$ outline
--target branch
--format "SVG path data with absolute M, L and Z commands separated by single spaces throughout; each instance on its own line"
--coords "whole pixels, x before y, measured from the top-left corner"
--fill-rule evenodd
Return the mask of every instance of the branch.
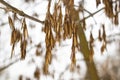
M 12 65 L 20 60 L 21 59 L 16 59 L 16 60 L 3 67 L 0 68 L 0 72 L 4 71 L 6 69 Z
M 20 60 L 20 57 L 19 56 L 20 56 L 20 53 L 19 54 L 15 56 L 16 59 L 13 61 L 5 65 L 3 67 L 0 66 L 0 72 L 4 71 L 6 69 L 13 65 L 14 63 L 17 63 Z M 27 53 L 30 52 L 33 48 L 36 47 L 37 45 L 35 45 L 29 48 L 27 51 Z M 8 59 L 11 60 L 11 58 Z M 33 56 L 33 55 L 32 56 Z M 16 57 L 17 57 L 17 58 Z
M 85 20 L 94 15 L 103 10 L 105 7 L 102 8 L 95 12 L 90 14 L 90 15 L 86 17 L 79 21 L 82 22 L 84 20 Z
M 28 15 L 22 11 L 14 7 L 2 0 L 0 0 L 0 4 L 1 3 L 7 7 L 12 11 L 15 13 L 19 14 L 19 15 L 27 18 L 40 23 L 43 24 L 44 24 L 44 21 L 42 21 L 29 15 Z M 82 22 L 84 20 L 85 20 L 92 16 L 96 14 L 105 8 L 104 6 L 103 8 L 102 8 L 99 10 L 95 12 L 90 14 L 90 15 L 86 17 L 79 21 Z
M 0 3 L 7 7 L 8 8 L 15 13 L 19 14 L 19 15 L 27 18 L 37 22 L 43 24 L 44 24 L 44 21 L 42 21 L 29 15 L 28 15 L 22 11 L 14 7 L 2 0 L 0 0 Z

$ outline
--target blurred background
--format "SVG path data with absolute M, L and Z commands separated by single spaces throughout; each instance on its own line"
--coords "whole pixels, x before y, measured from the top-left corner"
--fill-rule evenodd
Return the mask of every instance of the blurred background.
M 84 57 L 80 51 L 76 51 L 76 66 L 77 66 L 74 72 L 70 72 L 70 65 L 71 61 L 70 56 L 71 58 L 71 53 L 72 39 L 69 39 L 63 40 L 59 43 L 56 43 L 56 44 L 52 51 L 52 61 L 50 65 L 49 66 L 49 70 L 50 74 L 48 75 L 44 75 L 43 70 L 45 59 L 46 48 L 45 39 L 46 34 L 42 31 L 44 25 L 31 20 L 27 18 L 26 17 L 26 21 L 28 32 L 29 37 L 28 40 L 28 44 L 26 50 L 26 58 L 23 60 L 20 59 L 20 42 L 15 45 L 14 53 L 11 59 L 10 55 L 11 57 L 11 52 L 12 46 L 10 45 L 11 35 L 12 32 L 8 23 L 8 16 L 14 17 L 12 16 L 16 15 L 18 19 L 14 22 L 14 24 L 17 29 L 21 29 L 21 24 L 19 20 L 23 18 L 23 17 L 18 14 L 13 14 L 12 12 L 5 10 L 6 6 L 0 3 L 0 80 L 89 80 L 87 72 L 87 68 L 85 62 Z M 89 37 L 91 32 L 92 32 L 94 40 L 94 51 L 93 60 L 95 64 L 100 80 L 119 80 L 120 78 L 120 24 L 119 24 L 117 25 L 113 24 L 112 20 L 106 16 L 105 12 L 106 11 L 102 10 L 101 11 L 85 20 L 86 24 L 86 30 L 84 31 L 86 36 L 87 41 L 89 41 Z M 48 6 L 48 0 L 4 0 L 4 1 L 20 10 L 24 11 L 27 14 L 40 20 L 44 21 L 46 17 L 46 14 Z M 105 6 L 103 3 L 96 7 L 96 1 L 98 0 L 74 0 L 75 9 L 78 9 L 79 4 L 83 5 L 85 10 L 90 11 L 88 12 L 84 11 L 84 16 L 81 14 L 78 15 L 83 18 L 90 15 L 90 14 L 95 12 Z M 106 25 L 105 26 L 106 39 L 107 43 L 106 49 L 102 52 L 101 51 L 101 47 L 103 42 L 101 42 L 97 39 L 99 30 L 100 30 L 102 24 Z M 50 12 L 52 13 L 54 12 L 54 8 L 55 2 L 58 2 L 59 0 L 52 0 L 51 5 Z M 65 9 L 64 5 L 61 0 L 60 1 L 62 6 L 63 17 L 65 14 Z M 120 1 L 114 0 L 108 0 L 111 1 L 117 1 L 117 4 L 119 4 L 119 8 L 120 9 Z M 118 15 L 118 22 L 120 23 L 120 17 L 119 10 Z M 114 3 L 113 6 L 115 6 Z

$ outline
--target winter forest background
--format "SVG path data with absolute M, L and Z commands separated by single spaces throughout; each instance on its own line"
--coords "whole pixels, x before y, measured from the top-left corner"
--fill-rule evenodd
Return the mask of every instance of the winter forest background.
M 0 80 L 119 80 L 120 78 L 120 0 L 0 0 Z

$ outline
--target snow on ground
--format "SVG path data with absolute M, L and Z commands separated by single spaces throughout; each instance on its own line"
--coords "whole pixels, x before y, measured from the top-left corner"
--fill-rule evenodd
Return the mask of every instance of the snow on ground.
M 37 65 L 38 66 L 41 68 L 43 67 L 42 65 L 44 61 L 43 57 L 36 57 L 35 54 L 35 48 L 32 48 L 27 54 L 26 60 L 22 61 L 19 60 L 19 61 L 11 66 L 2 73 L 0 73 L 0 80 L 17 80 L 20 74 L 21 75 L 25 75 L 25 77 L 29 77 L 34 80 L 34 76 L 33 75 Z M 64 71 L 67 65 L 70 64 L 71 45 L 72 40 L 64 40 L 61 45 L 65 45 L 63 46 L 57 46 L 53 51 L 53 55 L 54 53 L 57 57 L 57 61 L 55 58 L 53 61 L 51 65 L 50 66 L 50 70 L 52 73 L 52 70 L 56 70 L 55 76 L 55 80 L 58 80 L 59 74 L 63 71 Z M 4 0 L 6 1 L 12 5 L 18 8 L 28 14 L 31 15 L 35 12 L 39 14 L 39 17 L 37 17 L 41 20 L 44 20 L 47 8 L 47 0 L 36 0 L 34 5 L 32 2 L 28 3 L 24 3 L 24 0 Z M 97 14 L 92 18 L 92 17 L 86 20 L 87 24 L 87 30 L 85 31 L 87 39 L 88 41 L 91 28 L 91 26 L 93 27 L 93 31 L 92 31 L 94 39 L 95 38 L 97 38 L 98 29 L 100 28 L 99 22 L 100 23 L 106 23 L 107 36 L 108 35 L 112 35 L 110 34 L 116 33 L 120 31 L 120 28 L 116 28 L 112 27 L 115 25 L 110 25 L 110 21 L 106 18 L 102 10 L 101 12 Z M 6 61 L 6 64 L 9 63 L 9 59 L 11 51 L 10 40 L 11 31 L 8 24 L 4 25 L 6 26 L 0 26 L 0 34 L 1 32 L 0 39 L 0 66 L 4 64 L 3 61 L 6 59 L 8 59 L 8 61 Z M 43 50 L 43 56 L 45 53 L 45 45 L 44 41 L 45 39 L 45 35 L 41 30 L 43 26 L 43 25 L 40 24 L 35 22 L 28 19 L 25 20 L 27 20 L 28 30 L 29 36 L 31 36 L 33 42 L 34 43 L 30 45 L 38 44 L 41 41 L 44 52 Z M 71 74 L 68 69 L 64 74 L 63 78 L 65 78 L 65 80 L 69 80 L 69 78 L 73 76 L 73 77 L 77 78 L 77 77 L 81 78 L 84 77 L 86 70 L 85 64 L 83 60 L 82 61 L 83 57 L 78 51 L 76 54 L 77 55 L 77 59 L 81 61 L 77 61 L 77 65 L 80 65 L 80 72 L 81 76 L 75 75 L 77 74 Z M 114 47 L 117 45 L 112 44 L 109 46 L 106 47 L 110 50 L 107 52 L 106 52 L 102 55 L 100 54 L 99 47 L 101 44 L 100 42 L 96 41 L 97 47 L 95 47 L 95 53 L 94 58 L 96 62 L 101 62 L 103 61 L 114 52 Z M 93 0 L 86 0 L 85 3 L 85 8 L 92 12 L 94 12 L 97 10 L 92 7 L 94 6 L 95 8 L 95 1 Z M 8 15 L 6 13 L 4 16 L 4 11 L 2 10 L 0 10 L 0 21 L 4 21 L 6 24 Z M 46 79 L 52 80 L 52 78 L 48 76 L 41 76 L 41 80 L 48 80 Z M 35 26 L 35 28 L 30 29 L 28 23 L 33 23 Z M 18 47 L 15 51 L 15 55 L 18 55 L 20 51 L 20 50 Z M 28 64 L 32 59 L 35 59 L 35 62 Z M 77 5 L 78 4 L 78 0 L 75 0 L 75 4 Z M 98 7 L 99 9 L 104 6 L 102 5 Z M 19 26 L 17 22 L 16 27 L 20 27 Z M 28 50 L 30 47 L 29 45 Z M 53 0 L 54 3 L 55 0 Z M 19 44 L 16 45 L 19 46 Z M 14 55 L 13 58 L 15 58 Z M 86 16 L 88 15 L 87 13 Z M 97 23 L 99 24 L 96 24 Z M 95 26 L 92 26 L 93 25 Z

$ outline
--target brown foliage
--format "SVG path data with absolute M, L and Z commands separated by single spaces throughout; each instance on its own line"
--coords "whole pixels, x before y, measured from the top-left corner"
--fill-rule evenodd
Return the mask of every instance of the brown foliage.
M 22 25 L 21 29 L 23 29 L 23 31 L 21 34 L 20 30 L 16 29 L 14 25 L 14 23 L 11 17 L 9 15 L 8 19 L 10 27 L 12 31 L 11 37 L 11 41 L 10 44 L 12 45 L 11 56 L 11 58 L 14 52 L 14 48 L 17 42 L 18 43 L 20 41 L 21 55 L 21 59 L 25 59 L 26 53 L 27 42 L 28 34 L 27 27 L 26 23 L 25 18 L 23 18 Z
M 24 17 L 26 17 L 33 20 L 38 22 L 44 24 L 44 26 L 43 30 L 45 33 L 46 34 L 45 39 L 46 48 L 45 61 L 43 65 L 43 72 L 44 74 L 48 74 L 49 72 L 49 65 L 51 64 L 52 60 L 52 51 L 55 46 L 56 42 L 61 42 L 61 40 L 70 39 L 72 39 L 72 43 L 71 50 L 72 48 L 71 57 L 71 71 L 73 71 L 75 66 L 76 66 L 76 50 L 80 47 L 78 42 L 77 29 L 78 24 L 77 24 L 76 20 L 78 20 L 78 18 L 75 14 L 79 12 L 80 13 L 84 13 L 84 7 L 80 5 L 80 10 L 75 10 L 74 5 L 74 0 L 62 0 L 55 3 L 54 10 L 53 14 L 50 13 L 51 4 L 51 0 L 49 0 L 48 6 L 48 10 L 47 11 L 45 21 L 41 21 L 26 14 L 22 11 L 15 9 L 17 8 L 12 7 L 4 2 L 5 1 L 0 1 L 2 3 L 8 6 L 8 8 L 11 8 L 11 12 L 12 10 L 14 14 L 13 19 L 9 16 L 8 19 L 9 24 L 10 28 L 12 31 L 11 38 L 11 42 L 10 44 L 12 45 L 11 56 L 12 58 L 14 51 L 15 45 L 19 42 L 20 42 L 21 54 L 21 59 L 25 59 L 26 55 L 27 42 L 28 36 L 28 31 L 26 22 Z M 106 16 L 110 18 L 115 25 L 117 25 L 119 24 L 118 17 L 118 13 L 120 10 L 120 0 L 118 5 L 117 1 L 118 2 L 117 0 L 114 2 L 115 6 L 114 8 L 113 3 L 113 1 L 111 0 L 103 0 L 103 4 L 105 5 L 105 12 Z M 106 48 L 107 43 L 106 42 L 106 38 L 105 25 L 102 25 L 102 29 L 103 33 L 101 35 L 101 30 L 99 30 L 98 40 L 103 41 L 103 44 L 100 49 L 102 53 L 103 53 Z M 93 58 L 94 51 L 93 47 L 94 39 L 91 31 L 90 36 L 89 47 L 90 51 L 90 55 L 89 56 L 91 61 Z M 15 21 L 17 18 L 16 13 L 17 15 L 17 13 L 22 16 L 23 16 L 22 23 L 21 21 L 22 27 L 21 25 L 21 30 L 16 29 L 16 28 L 14 25 Z M 85 19 L 87 19 L 89 16 L 85 18 L 82 18 L 84 19 L 80 20 L 80 24 L 81 24 L 83 29 L 86 30 L 86 24 Z M 39 79 L 40 72 L 36 69 L 34 76 Z M 62 8 L 61 4 L 63 3 L 65 7 L 65 15 L 63 16 Z M 96 5 L 97 7 L 101 4 L 101 0 L 96 0 Z M 41 52 L 40 53 L 38 49 L 36 49 L 36 55 L 39 55 Z M 25 2 L 30 2 L 27 0 L 25 0 Z M 93 14 L 90 14 L 90 16 L 93 16 Z M 33 1 L 35 0 L 31 0 Z

